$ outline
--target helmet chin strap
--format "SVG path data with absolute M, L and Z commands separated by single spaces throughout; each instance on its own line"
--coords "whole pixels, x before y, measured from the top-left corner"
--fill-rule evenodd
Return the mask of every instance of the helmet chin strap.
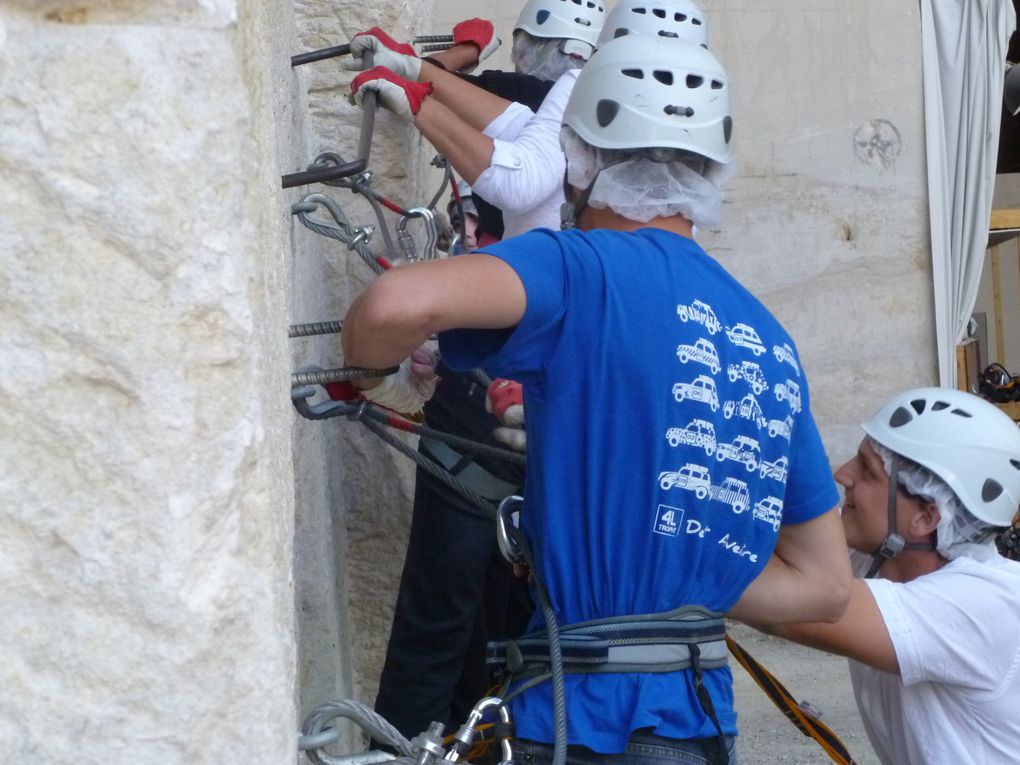
M 568 201 L 573 189 L 567 180 L 566 170 L 564 174 L 564 195 L 567 200 L 561 206 L 560 210 L 561 230 L 575 229 L 577 221 L 587 206 L 588 201 L 601 170 L 599 170 L 589 185 L 584 190 L 576 202 Z
M 886 561 L 906 551 L 930 551 L 935 549 L 935 544 L 931 542 L 919 543 L 907 543 L 904 537 L 896 531 L 897 527 L 896 509 L 899 484 L 898 471 L 893 469 L 889 478 L 889 486 L 887 506 L 888 520 L 888 534 L 878 549 L 872 554 L 873 562 L 864 578 L 873 578 Z

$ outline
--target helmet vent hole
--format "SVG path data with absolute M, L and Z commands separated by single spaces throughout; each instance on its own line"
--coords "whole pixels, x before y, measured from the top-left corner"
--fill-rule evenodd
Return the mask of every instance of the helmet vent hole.
M 657 34 L 662 37 L 671 38 L 679 38 L 679 34 L 675 32 L 666 30 L 659 30 Z
M 966 418 L 970 418 L 973 416 L 968 412 L 957 408 L 952 410 L 952 414 L 955 414 Z
M 724 86 L 722 82 L 717 80 L 712 80 L 711 85 L 711 89 L 716 90 L 721 90 Z
M 544 24 L 548 19 L 550 15 L 550 11 L 546 10 L 539 10 L 536 15 L 536 23 L 539 25 Z
M 643 15 L 647 14 L 647 10 L 642 7 L 638 7 L 640 8 L 633 8 L 632 11 L 633 13 Z
M 936 401 L 932 406 L 932 411 L 941 411 L 945 409 L 949 408 L 950 404 L 946 402 L 942 401 Z
M 728 115 L 724 118 L 723 123 L 724 139 L 725 143 L 729 144 L 731 139 L 732 133 L 732 118 Z
M 918 414 L 922 414 L 925 410 L 927 402 L 923 399 L 915 399 L 910 402 L 912 407 Z
M 586 4 L 588 8 L 593 9 L 597 6 L 596 5 L 594 2 L 587 2 Z
M 913 416 L 909 411 L 902 407 L 898 407 L 892 414 L 889 421 L 890 427 L 900 427 L 910 422 L 915 418 Z
M 672 72 L 664 70 L 654 70 L 653 75 L 654 79 L 663 84 L 668 86 L 673 84 L 673 76 Z
M 574 22 L 580 25 L 585 26 L 591 26 L 591 21 L 580 17 L 575 17 Z
M 702 21 L 701 19 L 697 18 L 692 18 L 691 21 L 694 26 L 701 26 L 703 22 Z
M 1019 471 L 1020 471 L 1020 460 L 1012 459 L 1010 459 L 1010 463 L 1013 467 Z
M 675 13 L 674 16 L 674 20 L 677 22 L 681 22 L 685 21 L 687 18 L 686 14 L 680 13 Z
M 993 479 L 990 478 L 985 480 L 981 494 L 983 502 L 991 502 L 998 498 L 1003 492 L 1003 487 Z
M 689 89 L 695 89 L 701 87 L 704 83 L 704 78 L 700 76 L 691 74 L 686 76 L 686 84 Z
M 574 4 L 579 5 L 583 5 L 583 0 L 573 0 Z
M 620 71 L 624 76 L 636 79 L 644 79 L 644 74 L 643 70 L 639 69 L 625 69 Z
M 614 39 L 622 37 L 628 35 L 629 31 L 625 28 L 618 28 L 614 34 Z
M 609 99 L 601 99 L 596 106 L 596 117 L 599 125 L 604 128 L 608 126 L 616 118 L 620 105 L 617 101 Z
M 665 9 L 657 8 L 652 11 L 655 16 L 661 19 L 665 18 L 666 14 Z

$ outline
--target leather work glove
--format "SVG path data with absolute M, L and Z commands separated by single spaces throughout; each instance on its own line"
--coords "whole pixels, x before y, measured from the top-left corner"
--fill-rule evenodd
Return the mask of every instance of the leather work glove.
M 434 91 L 431 83 L 418 83 L 403 78 L 386 68 L 380 66 L 358 74 L 351 84 L 351 101 L 361 107 L 366 90 L 378 92 L 379 104 L 406 122 L 410 122 L 417 113 L 426 97 Z
M 495 429 L 492 434 L 496 440 L 519 452 L 526 452 L 526 433 L 524 427 L 524 414 L 523 391 L 521 384 L 508 379 L 496 379 L 488 386 L 486 400 L 486 410 L 500 421 L 503 426 Z
M 428 400 L 432 398 L 439 378 L 435 373 L 437 360 L 434 350 L 422 345 L 401 363 L 397 373 L 383 378 L 382 382 L 371 388 L 363 389 L 359 392 L 365 399 L 398 413 L 413 416 L 417 415 Z
M 466 73 L 472 71 L 476 65 L 487 58 L 501 46 L 501 40 L 494 35 L 494 28 L 492 22 L 479 18 L 473 18 L 458 23 L 453 29 L 453 38 L 454 46 L 465 43 L 474 45 L 479 50 L 476 64 L 461 70 Z
M 364 71 L 366 67 L 363 55 L 365 51 L 371 51 L 373 55 L 373 66 L 381 66 L 408 80 L 417 81 L 420 71 L 421 61 L 411 45 L 395 41 L 379 27 L 374 27 L 367 31 L 358 33 L 350 42 L 351 58 L 343 60 L 341 64 L 342 68 L 351 71 Z

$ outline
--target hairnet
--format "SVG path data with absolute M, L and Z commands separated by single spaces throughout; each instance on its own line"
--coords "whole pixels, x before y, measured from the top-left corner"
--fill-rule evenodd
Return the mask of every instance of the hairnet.
M 653 148 L 634 150 L 613 150 L 594 147 L 584 141 L 568 125 L 561 128 L 561 144 L 566 158 L 568 184 L 579 189 L 585 189 L 595 180 L 587 204 L 598 209 L 609 208 L 630 220 L 647 222 L 656 217 L 681 214 L 701 229 L 718 228 L 721 214 L 722 186 L 735 173 L 732 163 L 725 165 L 691 153 L 673 149 Z
M 515 30 L 513 38 L 511 58 L 518 73 L 534 76 L 544 80 L 555 81 L 568 70 L 581 68 L 585 62 L 582 58 L 564 53 L 561 49 L 563 38 L 538 38 L 523 30 Z
M 929 470 L 894 453 L 877 442 L 872 441 L 873 447 L 882 460 L 887 473 L 891 475 L 893 470 L 897 471 L 900 486 L 910 494 L 935 503 L 941 515 L 936 534 L 936 548 L 941 555 L 950 560 L 963 556 L 971 557 L 977 560 L 988 560 L 998 555 L 994 542 L 996 529 L 972 515 L 962 504 L 950 487 L 941 479 Z

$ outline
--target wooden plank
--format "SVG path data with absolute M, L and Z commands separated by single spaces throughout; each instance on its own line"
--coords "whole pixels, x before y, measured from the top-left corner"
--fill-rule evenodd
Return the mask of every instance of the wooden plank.
M 995 404 L 1015 421 L 1020 422 L 1020 402 L 1011 402 L 1007 403 Z
M 996 357 L 1002 364 L 1005 357 L 1005 346 L 1001 283 L 999 251 L 998 246 L 992 246 L 991 251 L 992 283 L 995 318 Z
M 1006 209 L 992 210 L 990 220 L 989 229 L 999 229 L 1020 228 L 1020 208 L 1015 208 L 1011 209 Z

